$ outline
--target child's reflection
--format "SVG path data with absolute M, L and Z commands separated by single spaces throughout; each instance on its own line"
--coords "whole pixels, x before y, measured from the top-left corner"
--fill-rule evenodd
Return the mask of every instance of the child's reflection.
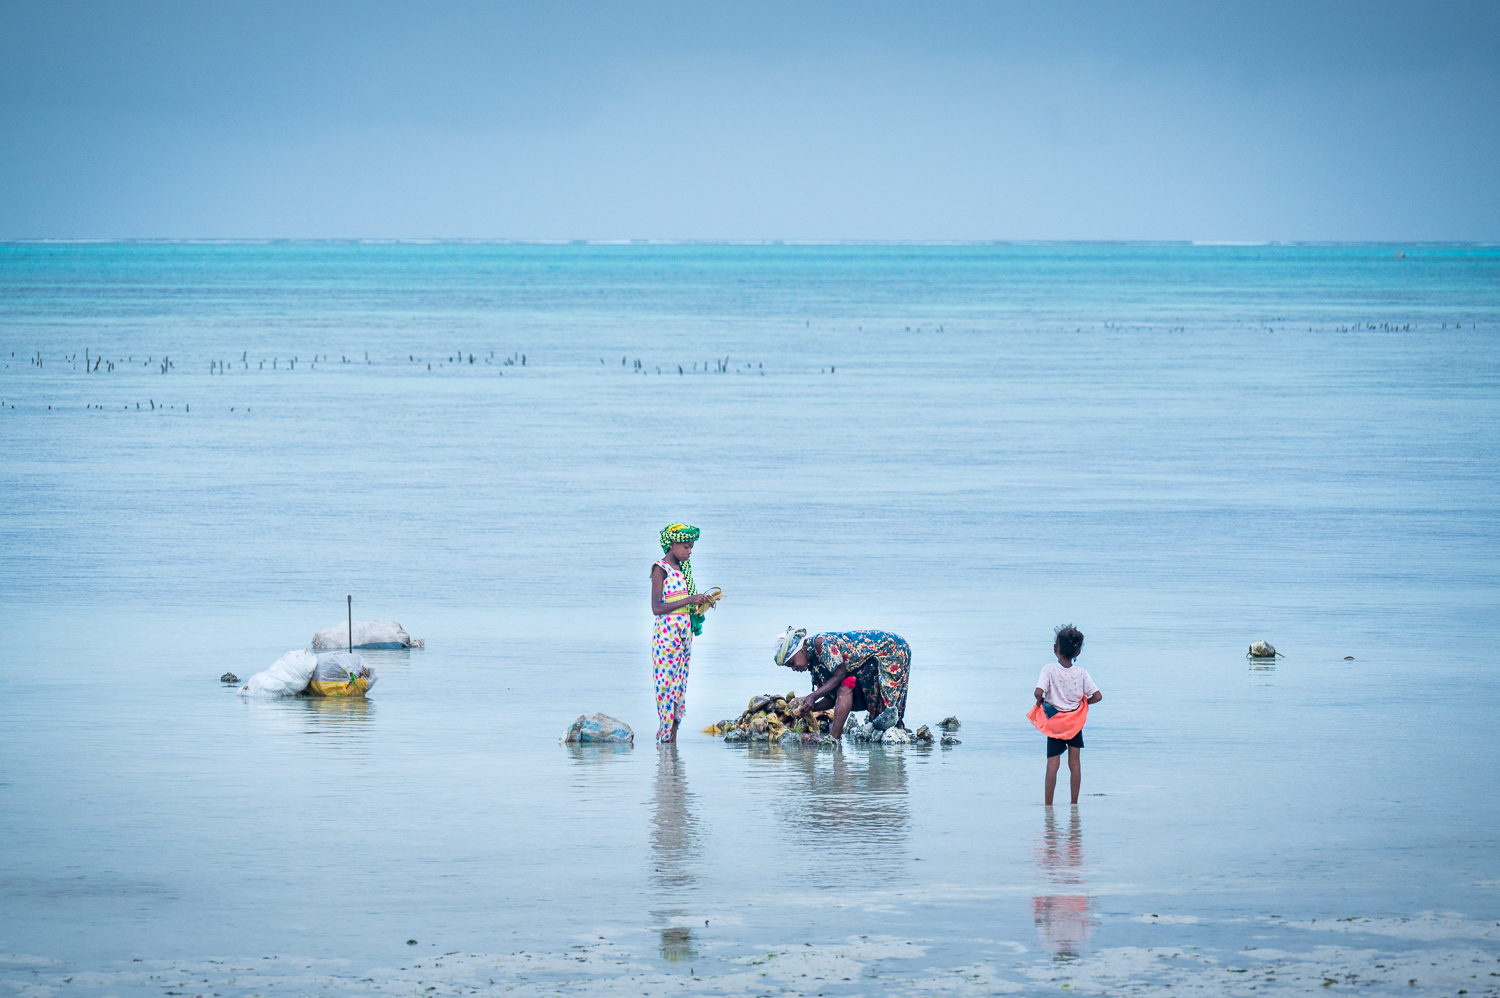
M 1044 831 L 1035 851 L 1039 871 L 1045 879 L 1056 885 L 1074 889 L 1066 894 L 1047 894 L 1033 898 L 1033 910 L 1041 945 L 1059 959 L 1071 958 L 1082 952 L 1091 931 L 1090 898 L 1081 892 L 1085 885 L 1083 871 L 1084 862 L 1080 818 L 1077 806 L 1072 805 L 1067 829 L 1060 827 L 1052 807 L 1046 808 Z
M 691 864 L 697 853 L 697 820 L 691 808 L 693 796 L 687 786 L 684 764 L 674 743 L 659 745 L 653 799 L 654 807 L 651 834 L 653 869 L 652 879 L 658 910 L 652 912 L 653 919 L 661 926 L 660 954 L 668 961 L 681 962 L 696 956 L 691 928 L 671 924 L 686 914 L 682 905 L 697 879 Z

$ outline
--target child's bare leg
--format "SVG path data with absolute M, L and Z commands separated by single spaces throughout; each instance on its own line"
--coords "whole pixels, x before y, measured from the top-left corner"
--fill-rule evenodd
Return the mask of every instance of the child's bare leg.
M 1044 804 L 1052 807 L 1059 766 L 1061 761 L 1061 755 L 1048 757 L 1046 766 Z
M 831 736 L 836 739 L 841 738 L 845 722 L 853 706 L 853 690 L 848 687 L 839 686 L 834 707 L 834 715 L 830 730 Z
M 1077 804 L 1081 785 L 1081 753 L 1079 748 L 1070 746 L 1068 750 L 1068 762 L 1070 774 L 1071 804 Z

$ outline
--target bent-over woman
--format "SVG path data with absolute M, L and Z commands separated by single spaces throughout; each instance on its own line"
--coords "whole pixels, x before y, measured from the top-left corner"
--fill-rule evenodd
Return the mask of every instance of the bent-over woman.
M 878 731 L 904 723 L 911 655 L 908 643 L 898 635 L 876 630 L 822 633 L 809 637 L 806 630 L 789 628 L 776 639 L 773 661 L 799 672 L 810 672 L 814 691 L 791 706 L 796 712 L 831 709 L 835 712 L 830 734 L 841 738 L 845 721 L 850 711 L 865 710 Z

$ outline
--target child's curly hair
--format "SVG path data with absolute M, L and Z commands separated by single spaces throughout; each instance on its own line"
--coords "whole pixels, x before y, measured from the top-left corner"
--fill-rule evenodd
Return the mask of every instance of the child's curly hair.
M 1055 629 L 1055 638 L 1058 650 L 1062 655 L 1070 660 L 1076 658 L 1081 651 L 1084 641 L 1084 634 L 1071 624 L 1066 624 Z

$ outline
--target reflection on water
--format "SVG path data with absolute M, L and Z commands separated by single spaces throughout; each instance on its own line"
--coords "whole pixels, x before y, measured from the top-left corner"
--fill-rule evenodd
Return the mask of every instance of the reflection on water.
M 565 744 L 565 749 L 576 765 L 597 765 L 611 762 L 618 757 L 626 755 L 632 750 L 632 746 L 628 744 L 596 743 L 573 744 Z
M 305 712 L 304 716 L 316 724 L 332 725 L 345 724 L 363 727 L 367 725 L 373 716 L 374 708 L 372 701 L 364 697 L 332 697 L 310 696 L 293 698 L 289 701 L 299 704 Z
M 653 869 L 652 882 L 657 910 L 650 913 L 660 928 L 660 949 L 662 957 L 671 962 L 682 962 L 697 956 L 691 928 L 674 923 L 686 915 L 681 905 L 685 895 L 698 881 L 691 864 L 698 852 L 697 818 L 692 809 L 693 796 L 688 788 L 684 763 L 675 744 L 658 745 L 657 767 L 654 781 L 651 838 Z
M 339 748 L 366 748 L 374 730 L 376 706 L 370 699 L 362 698 L 296 696 L 272 699 L 245 698 L 244 703 L 248 712 L 264 728 L 312 736 L 319 744 Z
M 830 751 L 805 747 L 770 750 L 780 755 L 789 778 L 777 801 L 778 812 L 794 833 L 799 833 L 811 850 L 822 851 L 834 840 L 845 854 L 856 854 L 861 869 L 875 879 L 882 873 L 901 873 L 909 861 L 910 809 L 904 751 L 873 746 L 867 751 L 848 751 L 841 744 Z
M 1247 674 L 1249 678 L 1248 688 L 1255 690 L 1268 689 L 1272 687 L 1275 681 L 1276 667 L 1275 660 L 1255 659 L 1250 659 L 1249 669 Z
M 1035 852 L 1038 871 L 1046 882 L 1066 890 L 1072 888 L 1066 893 L 1041 895 L 1033 898 L 1033 912 L 1041 944 L 1056 959 L 1069 959 L 1081 954 L 1091 932 L 1090 899 L 1084 891 L 1082 834 L 1078 806 L 1072 804 L 1066 829 L 1059 825 L 1053 807 L 1046 807 L 1044 831 Z

